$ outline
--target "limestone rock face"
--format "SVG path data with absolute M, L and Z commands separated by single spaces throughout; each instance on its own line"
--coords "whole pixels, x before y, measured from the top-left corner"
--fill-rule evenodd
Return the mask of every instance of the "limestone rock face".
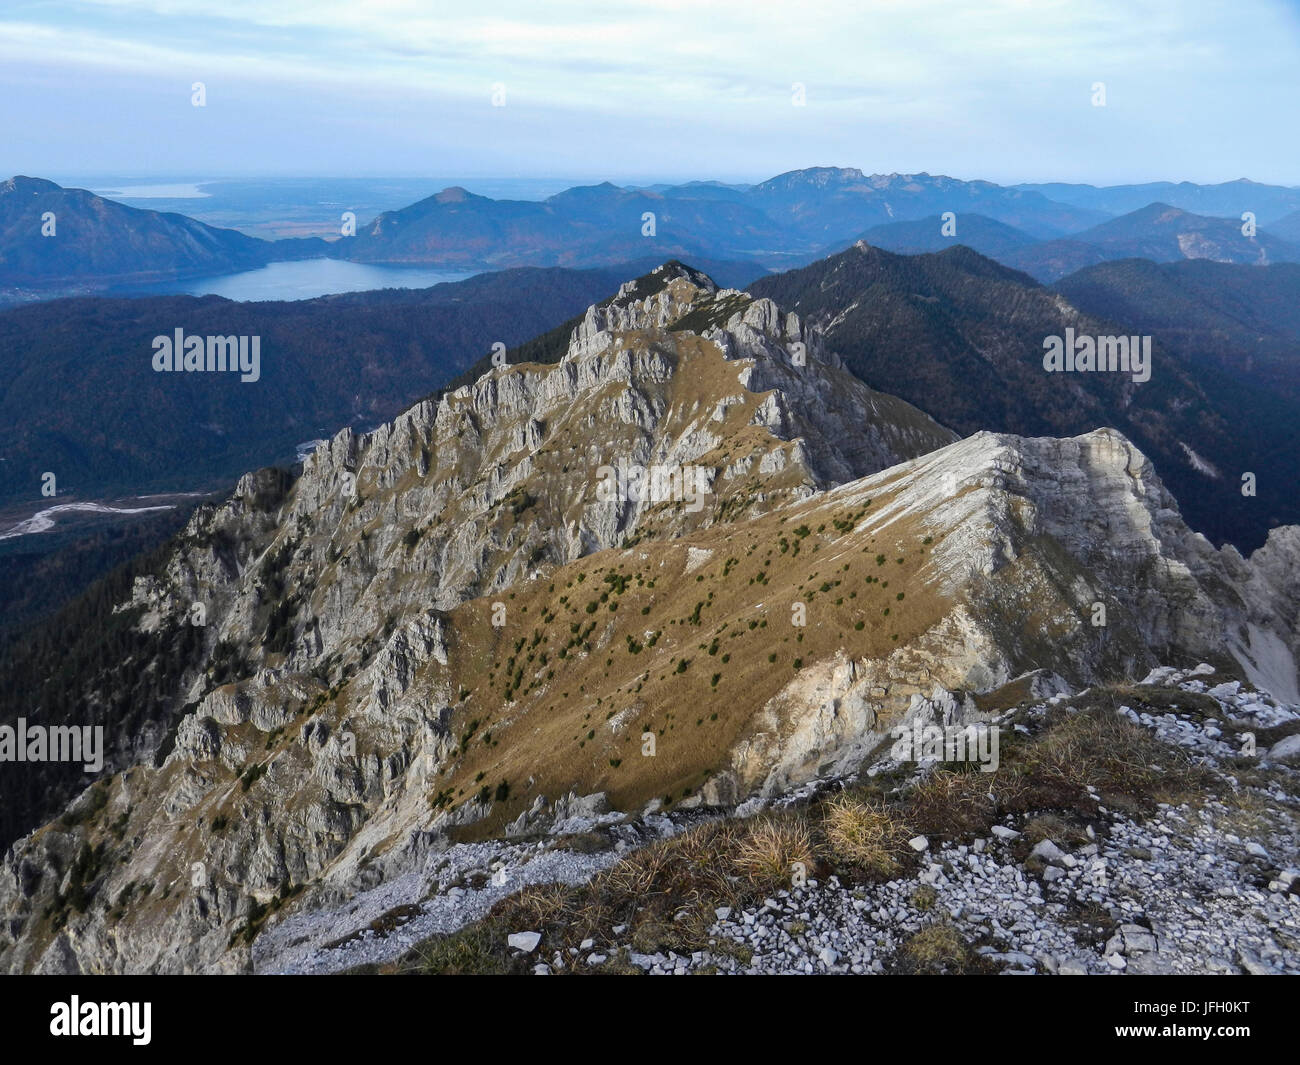
M 756 512 L 929 451 L 955 437 L 910 405 L 869 389 L 848 374 L 796 317 L 736 292 L 718 293 L 710 280 L 686 268 L 665 266 L 661 289 L 637 301 L 631 282 L 610 304 L 590 308 L 559 365 L 504 367 L 434 403 L 421 403 L 364 438 L 347 429 L 313 453 L 261 552 L 258 574 L 220 567 L 210 548 L 176 559 L 162 585 L 148 590 L 154 617 L 212 595 L 222 638 L 244 646 L 261 623 L 269 583 L 289 589 L 295 612 L 285 666 L 308 670 L 333 656 L 346 660 L 353 646 L 414 607 L 448 610 L 467 598 L 496 592 L 528 578 L 541 565 L 562 563 L 645 535 L 666 536 Z M 635 467 L 701 470 L 699 508 L 665 507 L 655 498 L 601 498 L 601 472 Z M 702 333 L 670 328 L 695 314 Z M 194 535 L 211 540 L 224 513 Z M 789 347 L 803 344 L 797 366 Z
M 1230 546 L 1220 551 L 1186 526 L 1147 458 L 1114 430 L 1102 430 L 1072 439 L 1027 439 L 986 432 L 828 494 L 846 506 L 888 490 L 890 498 L 854 535 L 916 522 L 935 542 L 924 574 L 951 607 L 917 638 L 886 656 L 857 660 L 841 654 L 802 671 L 755 715 L 753 729 L 711 789 L 714 795 L 777 794 L 811 776 L 849 772 L 888 736 L 889 727 L 921 716 L 941 724 L 964 724 L 982 717 L 964 694 L 998 688 L 1028 670 L 1051 669 L 1053 681 L 1036 680 L 1038 693 L 1064 678 L 1079 687 L 1117 676 L 1139 677 L 1168 656 L 1235 662 L 1247 678 L 1283 701 L 1295 703 L 1300 645 L 1296 596 L 1297 528 L 1283 528 L 1246 561 Z
M 1247 606 L 1244 624 L 1238 627 L 1231 641 L 1231 650 L 1252 683 L 1288 703 L 1300 703 L 1300 686 L 1297 682 L 1295 663 L 1300 654 L 1300 554 L 1300 527 L 1288 526 L 1272 530 L 1265 544 L 1244 561 L 1231 547 L 1223 549 L 1225 560 Z
M 295 484 L 270 470 L 244 477 L 227 503 L 197 511 L 170 558 L 121 605 L 161 647 L 202 608 L 202 653 L 163 697 L 181 709 L 172 730 L 118 751 L 112 772 L 84 792 L 63 816 L 17 842 L 0 865 L 0 966 L 11 971 L 237 971 L 249 968 L 258 933 L 289 915 L 345 900 L 418 867 L 459 832 L 510 838 L 628 812 L 689 783 L 692 802 L 728 806 L 856 768 L 900 720 L 959 723 L 980 717 L 976 696 L 1032 671 L 1040 687 L 1141 674 L 1179 654 L 1230 662 L 1286 699 L 1296 684 L 1300 530 L 1280 529 L 1248 560 L 1189 531 L 1145 456 L 1109 429 L 1067 440 L 954 435 L 908 404 L 862 385 L 800 318 L 671 263 L 588 311 L 558 364 L 504 366 L 365 435 L 344 430 L 309 456 Z M 671 709 L 698 739 L 686 744 L 665 717 L 659 757 L 639 757 L 645 720 Z M 807 627 L 791 629 L 793 604 L 807 608 Z

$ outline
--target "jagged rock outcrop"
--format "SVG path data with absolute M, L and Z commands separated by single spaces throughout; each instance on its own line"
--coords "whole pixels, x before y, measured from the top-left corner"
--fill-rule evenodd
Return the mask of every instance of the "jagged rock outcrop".
M 1049 670 L 1077 686 L 1187 657 L 1229 659 L 1277 685 L 1295 684 L 1297 531 L 1283 530 L 1249 561 L 1189 531 L 1144 456 L 1112 430 L 1063 441 L 980 434 L 962 441 L 910 406 L 858 383 L 799 318 L 678 267 L 661 268 L 586 315 L 559 364 L 507 366 L 362 436 L 345 430 L 315 452 L 286 496 L 253 476 L 225 506 L 199 512 L 164 570 L 135 589 L 144 628 L 178 625 L 201 603 L 210 665 L 183 678 L 186 712 L 157 760 L 95 783 L 62 818 L 20 840 L 0 867 L 0 914 L 13 942 L 0 948 L 5 969 L 48 971 L 232 971 L 250 966 L 249 944 L 284 912 L 332 903 L 398 875 L 457 835 L 518 836 L 591 815 L 665 803 L 730 805 L 856 766 L 898 720 L 963 721 L 980 715 L 978 695 L 1032 670 Z M 598 492 L 603 467 L 700 467 L 708 492 Z
M 332 655 L 347 659 L 358 638 L 383 629 L 389 618 L 423 603 L 445 610 L 465 599 L 511 586 L 536 570 L 644 536 L 665 537 L 770 508 L 780 501 L 878 470 L 951 441 L 954 436 L 905 403 L 868 389 L 845 371 L 798 318 L 735 291 L 721 292 L 695 270 L 665 267 L 588 313 L 559 365 L 504 367 L 434 403 L 423 402 L 364 438 L 347 429 L 311 455 L 260 561 L 260 576 L 218 571 L 211 552 L 177 559 L 167 578 L 174 607 L 209 593 L 230 599 L 221 614 L 221 638 L 243 645 L 263 625 L 268 584 L 297 589 L 286 667 L 306 670 Z M 651 498 L 602 499 L 597 489 L 602 468 L 636 467 L 704 470 L 709 490 L 691 507 Z

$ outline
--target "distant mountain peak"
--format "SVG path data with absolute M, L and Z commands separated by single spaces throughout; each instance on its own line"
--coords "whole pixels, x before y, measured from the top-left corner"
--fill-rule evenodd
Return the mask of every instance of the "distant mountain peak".
M 20 194 L 60 191 L 62 187 L 50 180 L 22 175 L 17 175 L 0 184 L 0 194 L 16 192 Z
M 837 254 L 829 256 L 823 261 L 833 263 L 846 259 L 854 252 L 861 256 L 877 261 L 887 258 L 895 259 L 899 257 L 882 246 L 873 243 L 869 240 L 860 238 L 849 248 Z
M 1189 216 L 1192 212 L 1158 201 L 1150 204 L 1146 207 L 1132 213 L 1131 217 L 1167 220 Z
M 619 186 L 607 180 L 597 184 L 576 186 L 564 190 L 548 198 L 548 202 L 562 202 L 568 200 L 581 200 L 593 197 L 604 197 L 612 193 L 617 194 L 626 191 Z M 646 190 L 636 190 L 644 193 Z
M 591 335 L 611 328 L 612 321 L 625 329 L 663 328 L 670 325 L 718 293 L 719 287 L 708 275 L 675 259 L 663 263 L 646 274 L 624 283 L 614 296 L 589 308 L 584 325 L 577 332 Z
M 676 259 L 670 259 L 660 266 L 651 271 L 652 276 L 661 277 L 666 281 L 680 278 L 689 281 L 699 287 L 712 291 L 717 291 L 718 286 L 707 274 Z
M 865 181 L 866 177 L 860 169 L 847 167 L 812 167 L 782 173 L 760 184 L 759 189 L 776 189 L 797 186 L 823 187 L 840 184 L 847 184 Z

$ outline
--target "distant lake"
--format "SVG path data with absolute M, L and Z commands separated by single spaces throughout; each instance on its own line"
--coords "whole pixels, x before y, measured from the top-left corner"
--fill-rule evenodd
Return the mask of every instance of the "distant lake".
M 134 199 L 180 199 L 205 198 L 211 195 L 201 190 L 197 184 L 190 183 L 180 184 L 160 184 L 121 186 L 114 188 L 93 190 L 95 194 L 110 199 L 123 201 Z
M 286 301 L 307 299 L 329 294 L 390 288 L 426 288 L 440 283 L 459 281 L 473 275 L 463 272 L 450 272 L 425 268 L 365 264 L 323 258 L 299 261 L 271 263 L 264 267 L 238 273 L 131 288 L 129 294 L 185 293 L 195 295 L 213 294 L 237 301 Z

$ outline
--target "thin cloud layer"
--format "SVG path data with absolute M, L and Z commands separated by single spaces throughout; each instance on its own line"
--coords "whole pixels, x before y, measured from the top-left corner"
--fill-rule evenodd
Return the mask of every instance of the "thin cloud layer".
M 1239 177 L 1296 182 L 1297 148 L 1276 121 L 1300 105 L 1295 8 L 1278 0 L 1249 0 L 1237 5 L 999 0 L 959 8 L 942 0 L 751 4 L 659 0 L 621 5 L 498 3 L 488 11 L 411 2 L 205 3 L 194 0 L 85 0 L 75 3 L 13 3 L 0 19 L 0 116 L 16 169 L 55 171 L 85 165 L 84 138 L 93 137 L 102 169 L 258 172 L 567 174 L 632 179 L 703 177 L 754 179 L 813 163 L 862 166 L 866 170 L 931 170 L 1002 180 L 1127 181 L 1173 177 L 1209 181 Z M 207 108 L 190 108 L 190 86 L 198 80 L 208 89 Z M 1092 104 L 1096 82 L 1106 86 L 1106 107 Z M 504 85 L 505 106 L 492 107 L 492 92 Z

